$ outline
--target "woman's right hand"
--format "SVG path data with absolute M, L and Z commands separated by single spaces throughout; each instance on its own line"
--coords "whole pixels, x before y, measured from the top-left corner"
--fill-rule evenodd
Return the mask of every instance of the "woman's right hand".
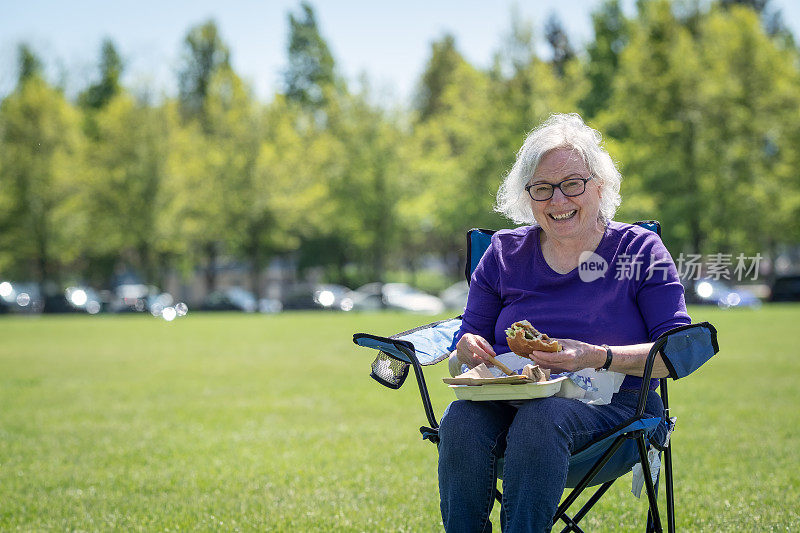
M 488 356 L 497 356 L 489 342 L 479 335 L 465 333 L 461 338 L 456 345 L 456 355 L 461 362 L 472 368 L 482 363 L 492 364 L 488 361 Z

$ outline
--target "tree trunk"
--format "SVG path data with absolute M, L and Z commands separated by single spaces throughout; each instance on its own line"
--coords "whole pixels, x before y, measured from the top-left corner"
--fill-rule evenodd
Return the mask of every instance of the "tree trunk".
M 207 259 L 207 265 L 205 274 L 207 294 L 213 292 L 217 287 L 217 261 L 218 257 L 217 246 L 215 242 L 206 243 L 205 252 Z

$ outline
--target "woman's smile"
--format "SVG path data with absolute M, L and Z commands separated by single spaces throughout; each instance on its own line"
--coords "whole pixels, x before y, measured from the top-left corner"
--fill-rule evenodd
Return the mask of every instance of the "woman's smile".
M 568 220 L 572 218 L 576 215 L 578 210 L 574 209 L 560 214 L 550 213 L 547 215 L 555 221 L 563 221 Z

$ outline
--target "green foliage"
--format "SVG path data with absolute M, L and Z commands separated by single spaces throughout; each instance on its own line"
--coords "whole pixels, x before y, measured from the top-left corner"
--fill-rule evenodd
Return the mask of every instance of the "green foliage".
M 668 0 L 640 3 L 638 18 L 634 21 L 630 43 L 623 51 L 609 111 L 598 118 L 602 128 L 620 140 L 621 158 L 625 163 L 626 186 L 633 181 L 633 187 L 624 190 L 652 197 L 658 210 L 649 217 L 664 220 L 664 237 L 672 250 L 688 248 L 700 251 L 706 246 L 705 238 L 713 222 L 700 207 L 708 200 L 708 186 L 699 171 L 700 161 L 697 154 L 696 145 L 701 110 L 696 99 L 702 78 L 702 72 L 691 33 L 676 20 Z M 623 203 L 623 218 L 639 215 Z M 640 199 L 632 204 L 643 204 Z
M 79 173 L 82 155 L 82 138 L 80 134 L 80 117 L 60 92 L 50 87 L 39 76 L 33 75 L 20 83 L 14 92 L 0 104 L 0 159 L 3 163 L 0 175 L 0 246 L 0 269 L 21 278 L 41 280 L 60 277 L 63 266 L 76 260 L 80 250 L 76 243 L 86 230 L 86 218 L 75 181 Z
M 121 94 L 107 102 L 103 108 L 92 115 L 95 134 L 91 149 L 86 156 L 87 167 L 76 181 L 82 185 L 81 189 L 90 223 L 84 245 L 85 265 L 91 279 L 103 280 L 111 276 L 111 269 L 119 258 L 141 271 L 147 281 L 155 282 L 159 280 L 159 253 L 164 251 L 164 228 L 159 225 L 164 201 L 163 188 L 166 179 L 168 122 L 164 120 L 163 111 L 136 102 L 127 94 Z
M 288 58 L 288 67 L 285 73 L 285 94 L 288 99 L 306 108 L 319 109 L 325 105 L 327 88 L 336 82 L 334 60 L 324 39 L 320 33 L 312 6 L 306 2 L 301 2 L 302 16 L 296 16 L 290 13 L 288 17 L 289 27 Z
M 451 78 L 460 64 L 465 61 L 456 48 L 455 39 L 451 34 L 446 34 L 439 40 L 431 43 L 431 55 L 427 65 L 421 77 L 417 91 L 415 106 L 419 115 L 419 120 L 424 121 L 441 112 L 443 105 L 441 101 L 445 88 L 453 82 Z
M 800 115 L 800 94 L 796 89 L 800 80 L 796 65 L 796 52 L 777 48 L 763 30 L 755 13 L 742 7 L 734 7 L 726 11 L 716 9 L 708 16 L 698 46 L 704 69 L 708 74 L 700 88 L 699 97 L 703 114 L 698 141 L 698 152 L 716 201 L 708 205 L 708 215 L 717 220 L 724 218 L 726 213 L 736 212 L 739 224 L 725 231 L 718 227 L 712 234 L 715 245 L 721 249 L 769 249 L 774 241 L 774 235 L 781 234 L 796 241 L 800 238 L 796 221 L 800 202 L 800 191 L 793 184 L 798 183 L 795 170 L 799 161 L 797 152 Z
M 588 58 L 585 68 L 585 75 L 590 87 L 579 106 L 587 119 L 591 119 L 600 111 L 607 107 L 612 94 L 613 82 L 618 70 L 620 54 L 627 44 L 629 36 L 628 24 L 620 6 L 619 0 L 605 0 L 597 10 L 592 15 L 592 22 L 594 30 L 594 40 L 587 45 Z
M 43 67 L 41 61 L 28 44 L 20 44 L 18 48 L 18 85 L 20 85 L 32 78 L 41 78 Z
M 82 106 L 94 109 L 98 109 L 104 106 L 115 96 L 121 92 L 120 79 L 124 66 L 121 58 L 118 53 L 112 40 L 106 39 L 103 43 L 101 51 L 101 57 L 99 65 L 99 69 L 100 79 L 95 83 L 89 86 L 79 97 L 79 101 Z
M 182 59 L 178 74 L 179 98 L 184 116 L 188 118 L 202 117 L 212 79 L 220 69 L 228 68 L 230 55 L 227 45 L 223 42 L 216 24 L 212 19 L 191 29 L 184 40 Z
M 627 196 L 620 212 L 625 219 L 656 217 L 664 222 L 664 237 L 671 250 L 693 250 L 699 252 L 772 250 L 774 235 L 781 232 L 788 242 L 797 242 L 800 236 L 790 213 L 796 213 L 799 191 L 790 170 L 797 155 L 796 145 L 798 102 L 797 52 L 779 47 L 765 32 L 750 9 L 713 10 L 704 16 L 695 36 L 675 18 L 669 1 L 641 3 L 638 17 L 633 23 L 630 43 L 622 54 L 610 109 L 599 116 L 600 127 L 614 136 L 625 168 L 626 182 L 622 192 Z
M 575 52 L 570 43 L 568 35 L 560 20 L 556 14 L 552 13 L 548 18 L 545 25 L 545 37 L 552 51 L 552 57 L 551 61 L 555 70 L 559 77 L 563 77 L 565 73 L 566 64 L 575 57 Z
M 316 208 L 326 213 L 324 225 L 318 228 L 317 237 L 330 238 L 327 247 L 328 258 L 333 260 L 337 278 L 342 279 L 346 263 L 353 260 L 374 280 L 382 280 L 390 253 L 397 249 L 400 228 L 398 224 L 398 201 L 402 198 L 401 183 L 398 179 L 402 171 L 399 148 L 402 142 L 402 134 L 390 115 L 369 102 L 367 92 L 355 95 L 340 94 L 328 109 L 329 135 L 326 140 L 331 146 L 331 164 L 324 169 L 325 197 Z
M 584 51 L 573 49 L 559 20 L 551 17 L 543 38 L 549 41 L 555 57 L 544 61 L 537 53 L 533 22 L 514 12 L 490 69 L 477 68 L 461 55 L 454 37 L 448 34 L 433 42 L 411 108 L 389 109 L 377 104 L 367 85 L 352 91 L 341 78 L 310 3 L 290 14 L 284 91 L 261 103 L 230 65 L 230 52 L 213 20 L 190 29 L 182 45 L 177 97 L 154 102 L 138 100 L 119 81 L 124 65 L 111 39 L 103 42 L 97 77 L 72 103 L 43 79 L 41 62 L 26 44 L 19 47 L 19 85 L 0 105 L 0 273 L 2 277 L 83 278 L 103 286 L 117 266 L 133 266 L 156 285 L 171 268 L 188 274 L 204 268 L 207 288 L 215 286 L 219 261 L 243 261 L 251 269 L 253 290 L 261 292 L 259 272 L 279 255 L 330 280 L 351 284 L 400 277 L 423 283 L 425 260 L 432 257 L 447 265 L 449 280 L 459 279 L 464 232 L 472 227 L 500 228 L 510 223 L 493 211 L 496 191 L 528 132 L 554 112 L 582 112 L 588 123 L 604 133 L 606 146 L 623 171 L 621 220 L 660 218 L 670 251 L 758 253 L 766 255 L 800 241 L 800 58 L 790 33 L 770 30 L 770 7 L 663 0 L 640 2 L 631 20 L 622 13 L 619 0 L 605 0 L 592 16 L 595 35 Z

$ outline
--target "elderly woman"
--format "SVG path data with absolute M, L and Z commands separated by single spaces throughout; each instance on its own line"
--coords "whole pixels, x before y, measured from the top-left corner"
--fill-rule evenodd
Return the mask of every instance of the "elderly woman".
M 608 405 L 592 405 L 573 399 L 554 397 L 509 403 L 457 401 L 449 406 L 440 426 L 439 483 L 443 521 L 446 531 L 487 531 L 497 477 L 498 457 L 505 457 L 501 519 L 505 531 L 549 531 L 566 482 L 570 453 L 634 414 L 646 358 L 653 341 L 664 331 L 690 322 L 681 285 L 672 259 L 656 234 L 639 227 L 612 221 L 620 200 L 620 173 L 601 144 L 600 134 L 584 124 L 578 114 L 554 115 L 528 135 L 497 195 L 497 210 L 524 226 L 494 233 L 489 247 L 474 272 L 454 357 L 471 367 L 508 350 L 504 329 L 523 318 L 564 345 L 557 353 L 534 352 L 534 362 L 555 371 L 606 369 L 627 375 Z M 603 275 L 581 276 L 579 265 L 587 259 L 609 266 Z M 649 416 L 663 416 L 663 408 L 652 381 L 646 409 Z M 668 371 L 658 356 L 653 376 L 664 377 Z

